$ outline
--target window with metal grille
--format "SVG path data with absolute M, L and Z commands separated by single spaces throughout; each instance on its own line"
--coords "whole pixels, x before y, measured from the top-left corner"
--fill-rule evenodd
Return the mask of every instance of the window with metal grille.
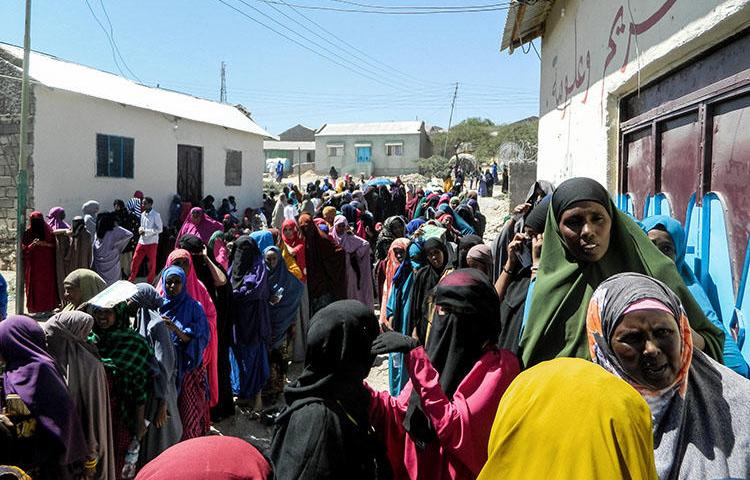
M 97 134 L 96 141 L 97 154 L 96 169 L 96 176 L 104 177 L 127 178 L 133 178 L 134 174 L 134 139 L 132 138 L 103 134 Z
M 343 156 L 344 145 L 329 145 L 327 146 L 328 156 L 331 157 L 338 157 Z
M 242 178 L 242 152 L 234 150 L 227 150 L 226 154 L 225 173 L 225 186 L 241 186 Z
M 386 146 L 386 156 L 403 156 L 403 143 L 386 143 L 385 148 Z

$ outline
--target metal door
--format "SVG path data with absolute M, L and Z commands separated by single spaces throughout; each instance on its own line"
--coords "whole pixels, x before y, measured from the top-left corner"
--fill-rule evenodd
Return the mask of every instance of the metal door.
M 203 168 L 203 156 L 202 147 L 186 145 L 178 145 L 177 188 L 177 192 L 184 201 L 190 202 L 196 205 L 202 200 L 203 194 L 202 190 Z

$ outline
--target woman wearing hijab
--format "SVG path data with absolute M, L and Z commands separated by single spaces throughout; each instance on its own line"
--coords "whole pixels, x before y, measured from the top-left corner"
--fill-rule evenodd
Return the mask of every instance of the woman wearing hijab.
M 100 209 L 100 203 L 94 200 L 89 200 L 82 205 L 82 210 L 84 221 L 85 228 L 89 234 L 93 238 L 96 233 L 96 227 L 97 223 L 96 219 Z
M 643 228 L 652 242 L 660 251 L 674 262 L 682 279 L 695 300 L 711 323 L 722 331 L 724 335 L 724 342 L 722 354 L 724 364 L 739 374 L 747 378 L 750 374 L 750 370 L 747 363 L 741 353 L 736 341 L 726 328 L 714 309 L 712 304 L 702 286 L 685 260 L 686 246 L 686 236 L 682 225 L 676 220 L 668 216 L 659 215 L 650 217 L 643 220 Z
M 649 406 L 654 423 L 653 427 L 656 467 L 660 480 L 703 478 L 749 478 L 750 469 L 750 382 L 693 348 L 693 336 L 681 300 L 661 281 L 636 273 L 622 273 L 603 281 L 591 297 L 586 320 L 590 355 L 594 362 L 626 381 L 642 395 Z
M 285 209 L 287 205 L 287 197 L 285 193 L 280 193 L 278 197 L 275 205 L 272 212 L 270 220 L 270 225 L 274 228 L 281 228 L 283 223 L 285 219 Z
M 232 261 L 229 273 L 233 291 L 231 314 L 234 321 L 234 343 L 232 347 L 233 368 L 232 377 L 233 389 L 237 395 L 237 405 L 247 406 L 258 412 L 262 407 L 260 392 L 269 376 L 268 348 L 270 341 L 271 330 L 269 310 L 269 302 L 271 294 L 267 270 L 261 253 L 255 241 L 248 236 L 242 236 L 233 244 Z
M 66 276 L 75 270 L 81 268 L 90 268 L 92 260 L 92 238 L 85 229 L 84 222 L 81 216 L 73 218 L 72 230 L 55 230 L 56 252 L 56 270 L 58 294 L 61 299 L 64 299 L 63 283 Z
M 209 241 L 214 232 L 220 231 L 224 230 L 223 224 L 207 215 L 202 208 L 196 207 L 190 210 L 189 216 L 182 225 L 176 239 L 176 246 L 179 246 L 179 242 L 182 236 L 189 234 L 196 236 L 206 243 Z
M 70 230 L 71 226 L 66 222 L 64 221 L 65 217 L 65 212 L 63 208 L 58 206 L 58 207 L 52 207 L 48 213 L 48 218 L 47 223 L 53 230 Z
M 182 208 L 182 200 L 180 194 L 174 194 L 170 204 L 169 212 L 168 227 L 176 230 L 181 223 L 180 215 Z
M 444 242 L 437 238 L 430 238 L 424 242 L 423 249 L 427 264 L 415 272 L 412 289 L 410 311 L 409 315 L 415 326 L 418 340 L 424 345 L 426 340 L 429 326 L 434 310 L 434 305 L 430 295 L 431 291 L 443 277 L 453 270 L 448 267 L 449 255 L 448 250 Z
M 95 473 L 94 478 L 112 480 L 116 479 L 114 459 L 110 405 L 107 379 L 104 367 L 94 346 L 87 341 L 95 320 L 86 313 L 78 311 L 65 311 L 55 315 L 42 325 L 45 332 L 48 352 L 60 368 L 79 417 L 88 449 L 87 464 Z
M 493 266 L 493 261 L 490 249 L 488 246 L 482 243 L 474 246 L 469 249 L 466 258 L 466 267 L 478 270 L 487 275 L 488 279 L 494 278 L 492 270 Z
M 512 480 L 533 479 L 573 479 L 588 480 L 611 479 L 658 480 L 654 462 L 650 412 L 646 404 L 631 387 L 621 380 L 581 359 L 560 358 L 537 365 L 518 376 L 503 395 L 495 417 L 489 441 L 489 458 L 479 476 L 479 480 L 490 480 L 500 478 Z
M 165 324 L 171 333 L 172 341 L 175 348 L 177 370 L 176 383 L 179 387 L 178 407 L 182 423 L 182 440 L 198 437 L 207 434 L 210 426 L 209 399 L 206 370 L 203 360 L 203 353 L 209 343 L 210 333 L 203 307 L 189 295 L 187 284 L 188 279 L 183 269 L 176 266 L 170 266 L 162 273 L 162 289 L 165 293 L 165 301 L 159 310 Z
M 458 268 L 467 268 L 467 257 L 469 250 L 473 247 L 477 245 L 483 244 L 482 238 L 477 235 L 471 234 L 463 237 L 459 239 L 457 247 L 457 257 L 455 267 Z
M 259 450 L 243 439 L 227 436 L 209 436 L 187 440 L 170 448 L 143 468 L 136 476 L 136 480 L 171 480 L 175 478 L 175 472 L 179 472 L 179 479 L 184 480 L 273 480 L 273 472 L 269 463 Z
M 606 190 L 597 181 L 586 178 L 573 178 L 562 183 L 553 193 L 546 223 L 544 241 L 538 273 L 531 296 L 531 303 L 520 344 L 522 363 L 528 367 L 545 360 L 561 356 L 588 358 L 585 327 L 586 307 L 594 289 L 603 281 L 613 275 L 623 272 L 643 273 L 663 281 L 673 287 L 685 306 L 698 346 L 714 358 L 721 359 L 723 334 L 709 322 L 681 279 L 673 262 L 662 254 L 635 223 L 615 206 Z
M 435 289 L 436 315 L 425 347 L 418 347 L 418 341 L 412 337 L 393 332 L 385 332 L 373 344 L 373 353 L 404 352 L 408 358 L 405 363 L 410 380 L 396 399 L 384 392 L 371 392 L 370 419 L 376 432 L 384 440 L 396 478 L 426 478 L 440 480 L 459 480 L 476 478 L 486 461 L 491 424 L 503 393 L 520 371 L 518 361 L 510 351 L 497 349 L 496 344 L 500 326 L 497 317 L 499 302 L 497 295 L 486 276 L 472 269 L 460 269 L 443 278 Z
M 26 307 L 28 312 L 32 313 L 53 311 L 59 304 L 59 300 L 55 278 L 56 263 L 55 259 L 56 245 L 52 230 L 45 222 L 41 212 L 35 211 L 30 215 L 29 225 L 23 234 L 21 239 L 26 289 Z
M 452 219 L 452 223 L 461 236 L 476 234 L 474 228 L 461 217 L 455 213 L 453 209 L 447 204 L 443 204 L 438 207 L 437 212 L 442 212 L 450 215 Z
M 203 361 L 207 371 L 210 397 L 210 407 L 215 406 L 219 399 L 218 358 L 218 314 L 212 298 L 206 286 L 198 278 L 196 269 L 190 252 L 183 249 L 178 249 L 171 252 L 165 266 L 177 266 L 183 269 L 186 275 L 186 288 L 189 296 L 201 304 L 206 316 L 209 330 L 209 341 L 203 353 Z M 164 296 L 163 282 L 159 282 L 156 288 L 159 294 Z
M 106 288 L 106 283 L 96 272 L 86 269 L 77 269 L 64 278 L 64 300 L 66 303 L 62 311 L 72 311 L 86 306 L 85 304 Z
M 368 376 L 373 360 L 369 346 L 378 334 L 378 323 L 371 309 L 354 300 L 345 300 L 332 303 L 319 311 L 312 319 L 304 369 L 300 377 L 286 388 L 284 394 L 287 407 L 277 419 L 270 454 L 277 480 L 306 480 L 354 478 L 364 480 L 390 478 L 390 470 L 382 447 L 372 434 L 368 416 L 369 394 L 362 381 Z
M 135 315 L 134 329 L 146 340 L 154 353 L 156 364 L 153 368 L 158 374 L 154 376 L 154 386 L 152 394 L 147 401 L 145 416 L 151 423 L 141 442 L 138 465 L 142 466 L 171 446 L 180 441 L 183 431 L 178 405 L 177 362 L 176 349 L 172 341 L 172 335 L 159 311 L 165 301 L 151 285 L 144 283 L 136 284 L 137 292 L 127 302 L 130 315 Z
M 45 480 L 72 479 L 76 472 L 80 475 L 84 467 L 92 468 L 92 460 L 75 404 L 54 360 L 46 350 L 44 332 L 37 322 L 26 316 L 11 316 L 0 322 L 0 353 L 4 366 L 0 388 L 0 447 L 0 464 L 19 466 L 35 479 Z
M 373 306 L 373 296 L 371 262 L 371 250 L 370 243 L 349 231 L 349 223 L 344 215 L 337 215 L 332 230 L 332 236 L 345 252 L 345 264 L 346 298 L 358 300 L 368 307 Z
M 295 332 L 292 358 L 294 362 L 303 362 L 306 346 L 307 331 L 309 326 L 310 312 L 310 305 L 306 273 L 305 248 L 305 243 L 296 221 L 287 220 L 283 223 L 281 234 L 282 242 L 278 245 L 282 252 L 282 257 L 286 263 L 289 270 L 295 277 L 303 283 L 303 291 L 298 311 L 296 315 L 294 331 Z
M 345 255 L 343 249 L 321 233 L 310 216 L 303 214 L 299 220 L 299 226 L 305 242 L 305 255 L 307 282 L 310 305 L 310 316 L 322 307 L 334 301 L 346 298 L 346 284 L 342 281 L 345 277 Z
M 270 246 L 265 249 L 263 253 L 265 263 L 268 269 L 268 281 L 271 293 L 269 309 L 271 335 L 269 361 L 270 365 L 270 376 L 267 384 L 263 391 L 263 395 L 274 401 L 283 391 L 288 364 L 291 358 L 288 341 L 290 337 L 290 331 L 293 327 L 302 297 L 304 287 L 302 283 L 290 273 L 282 257 L 281 250 L 275 246 Z
M 91 309 L 95 322 L 93 331 L 89 338 L 96 346 L 107 375 L 109 386 L 109 391 L 115 471 L 119 476 L 125 463 L 125 455 L 133 439 L 141 439 L 145 431 L 145 403 L 152 389 L 152 375 L 153 353 L 144 338 L 130 328 L 126 303 L 123 301 L 110 308 L 92 305 Z M 92 302 L 98 302 L 96 297 Z
M 218 231 L 213 233 L 208 242 L 207 247 L 208 254 L 212 261 L 218 264 L 226 271 L 229 264 L 229 252 L 225 238 L 225 233 Z
M 423 252 L 421 246 L 416 243 L 411 243 L 408 248 L 408 253 L 394 274 L 391 290 L 386 306 L 386 316 L 388 324 L 395 331 L 405 335 L 411 335 L 414 331 L 414 324 L 409 317 L 411 302 L 411 295 L 414 276 L 414 272 L 424 264 Z M 408 380 L 408 375 L 404 366 L 404 353 L 389 353 L 389 391 L 392 396 L 397 396 Z
M 380 297 L 380 313 L 379 320 L 381 325 L 388 324 L 387 310 L 386 306 L 390 297 L 395 276 L 398 270 L 407 257 L 407 252 L 410 242 L 407 238 L 396 238 L 390 245 L 388 252 L 387 257 L 383 263 L 384 282 L 382 288 L 382 293 Z
M 92 269 L 98 273 L 105 281 L 109 286 L 122 278 L 120 255 L 127 246 L 133 235 L 130 231 L 117 225 L 113 214 L 109 212 L 105 212 L 97 217 L 97 227 L 93 245 L 93 254 Z
M 269 230 L 260 230 L 251 233 L 250 236 L 255 242 L 260 250 L 263 251 L 267 248 L 275 245 L 272 232 Z

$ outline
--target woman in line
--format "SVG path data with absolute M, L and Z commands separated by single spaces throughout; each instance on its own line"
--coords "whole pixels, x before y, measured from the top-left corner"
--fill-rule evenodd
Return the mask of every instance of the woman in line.
M 346 284 L 342 281 L 345 277 L 345 261 L 343 249 L 324 236 L 316 226 L 310 215 L 302 214 L 299 220 L 299 225 L 305 244 L 305 259 L 308 291 L 310 303 L 310 315 L 314 315 L 322 307 L 337 300 L 346 298 Z
M 500 478 L 512 480 L 531 479 L 570 479 L 591 480 L 606 479 L 658 480 L 654 463 L 650 413 L 647 405 L 628 384 L 582 359 L 560 358 L 536 366 L 520 374 L 505 393 L 497 410 L 489 441 L 489 458 L 478 478 L 484 480 Z
M 127 301 L 129 314 L 135 316 L 134 328 L 148 343 L 154 353 L 154 359 L 157 363 L 153 369 L 159 374 L 154 376 L 153 391 L 147 402 L 145 415 L 151 424 L 141 442 L 138 465 L 142 466 L 181 439 L 183 430 L 178 408 L 177 379 L 178 373 L 176 351 L 169 328 L 159 312 L 165 301 L 151 285 L 144 283 L 136 284 L 137 292 Z
M 268 281 L 271 293 L 269 309 L 271 335 L 269 361 L 270 365 L 270 376 L 262 394 L 268 399 L 268 403 L 274 403 L 283 390 L 288 366 L 291 356 L 289 341 L 303 292 L 304 287 L 302 283 L 290 273 L 278 247 L 270 246 L 263 251 L 265 263 L 268 269 Z
M 96 323 L 89 339 L 96 345 L 106 371 L 109 384 L 113 446 L 116 475 L 120 475 L 124 466 L 127 449 L 134 438 L 140 440 L 145 433 L 145 407 L 148 396 L 152 390 L 153 354 L 146 340 L 130 328 L 126 302 L 122 301 L 112 306 L 97 306 L 98 300 L 103 297 L 96 296 L 92 301 L 91 310 Z M 107 293 L 106 289 L 100 295 Z
M 292 359 L 295 363 L 304 361 L 310 315 L 310 305 L 306 273 L 305 242 L 296 221 L 286 220 L 283 224 L 281 234 L 283 241 L 279 246 L 282 252 L 282 256 L 285 261 L 290 272 L 303 283 L 303 291 L 298 312 L 296 315 L 294 331 L 295 332 Z
M 429 329 L 429 324 L 433 314 L 434 306 L 430 293 L 440 280 L 452 271 L 448 266 L 449 255 L 445 243 L 437 238 L 430 238 L 423 243 L 423 249 L 427 264 L 414 273 L 414 282 L 412 288 L 410 311 L 409 315 L 416 328 L 416 334 L 421 344 L 425 345 Z
M 117 478 L 115 470 L 109 393 L 106 372 L 95 347 L 87 341 L 94 324 L 94 319 L 89 314 L 78 311 L 65 311 L 55 315 L 42 325 L 45 333 L 49 354 L 56 362 L 62 372 L 82 426 L 88 452 L 86 465 L 95 473 L 94 478 L 105 480 L 113 480 Z
M 470 249 L 475 246 L 483 243 L 482 238 L 477 235 L 469 234 L 460 238 L 457 245 L 457 257 L 455 265 L 455 268 L 467 268 L 466 258 Z
M 73 219 L 72 230 L 56 230 L 55 236 L 56 244 L 56 270 L 58 293 L 60 298 L 64 300 L 64 288 L 63 290 L 64 279 L 72 272 L 81 268 L 90 268 L 92 260 L 92 238 L 85 229 L 83 218 L 79 216 Z
M 97 218 L 100 209 L 100 205 L 98 201 L 93 200 L 89 200 L 82 205 L 82 210 L 84 221 L 85 228 L 91 237 L 94 238 L 96 234 Z
M 30 214 L 29 225 L 23 234 L 21 240 L 24 267 L 26 290 L 26 307 L 28 312 L 32 313 L 53 311 L 58 305 L 59 301 L 55 279 L 56 262 L 55 258 L 56 246 L 52 229 L 45 223 L 42 212 L 35 211 Z
M 587 305 L 593 291 L 601 282 L 613 275 L 623 272 L 635 272 L 647 274 L 672 286 L 685 305 L 698 348 L 704 350 L 714 358 L 721 359 L 723 336 L 720 330 L 710 323 L 685 286 L 673 262 L 660 252 L 637 225 L 614 205 L 607 192 L 597 181 L 586 178 L 574 178 L 565 181 L 553 193 L 548 214 L 538 275 L 531 292 L 531 302 L 520 344 L 521 362 L 527 367 L 548 359 L 563 356 L 588 358 L 585 323 Z
M 738 347 L 737 343 L 719 318 L 703 288 L 690 267 L 686 264 L 685 255 L 687 246 L 685 232 L 680 222 L 668 216 L 659 215 L 643 219 L 643 227 L 649 238 L 660 251 L 674 262 L 682 279 L 690 292 L 711 323 L 724 332 L 723 363 L 737 373 L 747 378 L 750 374 L 750 370 Z
M 213 262 L 218 264 L 226 271 L 229 264 L 229 251 L 227 247 L 225 233 L 217 231 L 213 233 L 208 242 L 207 247 L 208 254 Z
M 519 372 L 519 362 L 511 352 L 497 349 L 496 344 L 500 326 L 497 318 L 499 303 L 497 295 L 486 276 L 472 269 L 460 269 L 443 278 L 435 289 L 436 314 L 425 349 L 412 337 L 393 332 L 385 332 L 373 344 L 373 353 L 402 352 L 408 356 L 406 363 L 410 380 L 396 399 L 384 392 L 371 392 L 370 419 L 375 430 L 385 443 L 395 478 L 454 480 L 476 478 L 486 461 L 491 424 L 504 391 Z
M 466 262 L 466 267 L 475 269 L 487 275 L 488 279 L 493 279 L 493 274 L 492 270 L 493 266 L 493 261 L 490 249 L 488 246 L 482 243 L 471 247 L 467 253 Z
M 210 252 L 199 238 L 191 235 L 186 235 L 181 240 L 181 246 L 190 253 L 194 271 L 199 283 L 203 285 L 208 293 L 216 311 L 216 330 L 215 334 L 217 351 L 216 374 L 218 401 L 212 403 L 211 415 L 213 422 L 234 415 L 234 403 L 231 385 L 231 366 L 229 360 L 229 349 L 232 342 L 232 320 L 229 313 L 232 294 L 232 289 L 227 277 L 225 270 L 211 259 Z
M 44 332 L 37 322 L 26 316 L 11 316 L 0 322 L 0 358 L 5 366 L 0 389 L 0 434 L 0 464 L 18 466 L 35 479 L 46 480 L 71 479 L 83 472 L 85 467 L 91 467 L 88 447 L 74 403 L 55 362 L 46 350 Z
M 189 216 L 183 223 L 177 236 L 175 245 L 179 247 L 179 242 L 182 236 L 189 234 L 197 236 L 206 244 L 215 232 L 224 230 L 223 224 L 207 215 L 201 207 L 195 207 L 190 210 Z
M 178 266 L 186 273 L 186 282 L 184 286 L 187 290 L 189 296 L 198 302 L 202 306 L 207 319 L 209 331 L 209 338 L 208 343 L 203 353 L 203 361 L 207 371 L 210 396 L 210 407 L 216 406 L 219 396 L 218 361 L 218 312 L 206 286 L 198 278 L 196 269 L 193 262 L 192 256 L 189 251 L 182 249 L 176 249 L 168 256 L 166 266 Z M 164 296 L 163 281 L 156 288 L 159 294 Z
M 114 216 L 111 212 L 105 212 L 98 216 L 97 221 L 96 234 L 93 245 L 93 254 L 92 269 L 98 273 L 105 281 L 109 286 L 122 278 L 122 274 L 120 256 L 123 250 L 128 244 L 133 234 L 128 230 L 117 225 Z
M 388 324 L 395 331 L 405 335 L 412 335 L 415 327 L 409 316 L 411 301 L 412 288 L 414 277 L 414 272 L 424 264 L 423 252 L 418 243 L 411 243 L 408 248 L 408 253 L 406 257 L 398 268 L 394 276 L 391 290 L 386 307 L 386 313 Z M 408 380 L 408 375 L 404 366 L 404 353 L 389 353 L 389 391 L 392 396 L 397 396 Z
M 262 255 L 254 240 L 247 236 L 242 236 L 233 244 L 232 261 L 229 273 L 233 291 L 231 314 L 234 321 L 234 343 L 232 347 L 232 382 L 238 405 L 258 411 L 262 410 L 262 401 L 260 393 L 270 374 L 268 351 L 271 331 L 269 311 L 269 302 L 271 295 L 268 274 Z
M 64 300 L 66 303 L 62 311 L 69 311 L 87 308 L 87 302 L 93 298 L 106 288 L 106 283 L 97 273 L 92 270 L 82 268 L 71 272 L 64 280 Z
M 165 324 L 172 334 L 172 342 L 175 349 L 177 370 L 176 383 L 180 389 L 177 401 L 180 417 L 182 421 L 182 440 L 206 435 L 210 427 L 209 402 L 209 393 L 207 386 L 206 370 L 203 360 L 203 353 L 209 343 L 210 333 L 204 310 L 200 304 L 189 295 L 187 287 L 187 277 L 182 267 L 170 266 L 162 273 L 162 288 L 165 293 L 164 303 L 159 310 Z
M 284 193 L 280 193 L 278 197 L 275 205 L 272 212 L 269 226 L 279 229 L 281 228 L 285 219 L 285 209 L 288 203 L 287 200 L 287 195 Z
M 663 282 L 637 273 L 622 273 L 602 282 L 592 296 L 587 313 L 588 341 L 592 360 L 630 384 L 646 399 L 654 422 L 654 440 L 656 467 L 660 480 L 703 478 L 749 478 L 750 472 L 750 382 L 693 347 L 693 335 L 682 302 Z
M 373 306 L 372 272 L 371 267 L 371 250 L 369 242 L 357 236 L 350 231 L 347 219 L 342 215 L 337 215 L 333 226 L 332 237 L 341 247 L 345 252 L 346 284 L 346 298 L 358 300 L 367 306 Z
M 363 383 L 370 370 L 373 360 L 369 347 L 378 334 L 378 323 L 371 309 L 354 300 L 343 300 L 331 304 L 318 311 L 312 319 L 304 370 L 295 382 L 286 387 L 284 397 L 288 406 L 277 419 L 270 454 L 277 480 L 307 480 L 352 478 L 360 480 L 391 479 L 388 463 L 383 447 L 372 435 L 368 415 L 369 394 Z
M 388 330 L 392 328 L 388 321 L 387 306 L 391 293 L 396 273 L 404 261 L 407 257 L 407 252 L 410 242 L 407 238 L 397 238 L 390 244 L 387 256 L 382 269 L 384 273 L 384 282 L 382 286 L 382 294 L 380 298 L 380 312 L 379 319 L 381 326 L 386 326 Z
M 47 224 L 51 227 L 53 231 L 60 230 L 70 230 L 71 226 L 66 222 L 64 220 L 66 216 L 65 212 L 63 208 L 58 206 L 58 207 L 52 207 L 48 213 L 48 217 Z

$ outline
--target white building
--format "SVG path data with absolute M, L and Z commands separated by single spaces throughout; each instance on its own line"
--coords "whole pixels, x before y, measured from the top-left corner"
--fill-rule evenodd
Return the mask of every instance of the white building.
M 154 198 L 156 208 L 166 219 L 171 198 L 177 192 L 187 201 L 196 201 L 211 193 L 217 200 L 234 194 L 240 208 L 260 206 L 264 163 L 263 142 L 264 138 L 274 138 L 236 107 L 171 91 L 144 86 L 115 75 L 35 52 L 30 57 L 31 97 L 33 108 L 30 172 L 32 201 L 30 207 L 45 212 L 52 206 L 64 206 L 69 218 L 80 214 L 82 203 L 92 198 L 100 202 L 103 210 L 111 210 L 113 199 L 127 200 L 137 189 Z M 0 43 L 0 119 L 17 122 L 22 48 Z M 10 151 L 11 140 L 0 155 L 0 178 L 15 175 L 15 161 Z M 14 134 L 12 124 L 4 130 L 0 121 L 0 134 Z

